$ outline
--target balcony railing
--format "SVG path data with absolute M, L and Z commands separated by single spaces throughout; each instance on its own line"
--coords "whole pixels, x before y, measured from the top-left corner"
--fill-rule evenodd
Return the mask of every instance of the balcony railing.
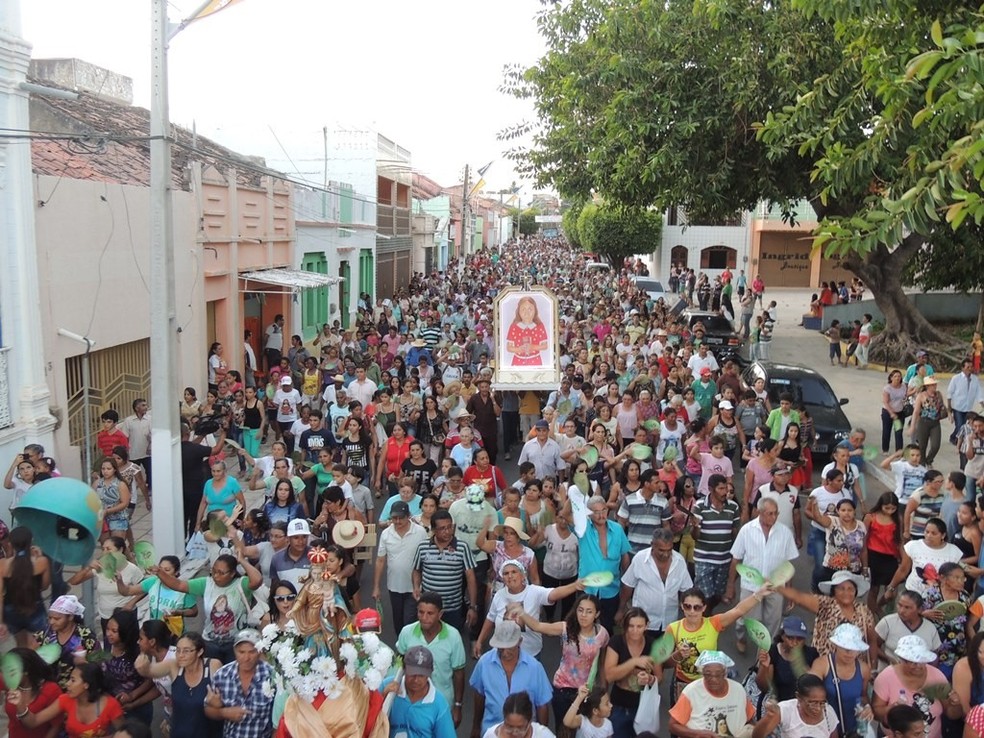
M 409 208 L 396 207 L 387 205 L 377 205 L 377 231 L 382 234 L 395 236 L 406 235 L 410 235 L 411 231 L 411 212 Z

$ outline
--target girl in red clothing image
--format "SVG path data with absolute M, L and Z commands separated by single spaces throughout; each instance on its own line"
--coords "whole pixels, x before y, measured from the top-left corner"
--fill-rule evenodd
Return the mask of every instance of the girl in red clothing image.
M 548 349 L 548 331 L 540 318 L 537 304 L 532 296 L 524 295 L 518 300 L 514 319 L 510 325 L 506 337 L 506 351 L 511 354 L 509 365 L 513 367 L 543 367 L 542 352 Z

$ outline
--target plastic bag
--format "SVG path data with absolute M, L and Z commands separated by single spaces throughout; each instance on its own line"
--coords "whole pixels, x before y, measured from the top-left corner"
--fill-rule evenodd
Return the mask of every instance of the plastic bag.
M 643 688 L 640 694 L 639 705 L 634 718 L 634 728 L 637 733 L 649 731 L 657 734 L 660 729 L 660 709 L 661 699 L 658 683 Z
M 194 560 L 208 560 L 208 546 L 201 531 L 196 531 L 190 538 L 186 547 L 186 552 L 189 559 Z

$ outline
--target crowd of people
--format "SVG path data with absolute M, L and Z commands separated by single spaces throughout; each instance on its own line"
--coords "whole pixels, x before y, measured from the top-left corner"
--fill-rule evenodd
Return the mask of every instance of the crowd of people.
M 390 299 L 362 299 L 354 326 L 327 325 L 307 344 L 278 316 L 265 331 L 262 354 L 211 346 L 205 399 L 189 386 L 181 399 L 183 495 L 190 559 L 205 559 L 204 572 L 181 572 L 182 561 L 172 555 L 140 567 L 130 523 L 137 504 L 152 505 L 148 406 L 138 399 L 127 418 L 104 412 L 92 485 L 103 504 L 105 525 L 92 563 L 70 575 L 36 547 L 27 528 L 2 529 L 2 635 L 14 637 L 25 668 L 19 685 L 6 685 L 11 736 L 98 737 L 119 729 L 136 736 L 150 724 L 156 699 L 172 736 L 266 737 L 275 730 L 269 668 L 257 648 L 264 625 L 286 625 L 311 570 L 311 549 L 323 547 L 342 610 L 363 627 L 382 632 L 377 611 L 384 613 L 405 668 L 391 684 L 393 736 L 641 736 L 667 730 L 681 738 L 716 736 L 961 736 L 984 732 L 984 636 L 976 631 L 984 609 L 976 583 L 983 571 L 981 539 L 984 420 L 972 412 L 984 397 L 971 369 L 940 393 L 925 358 L 890 376 L 884 392 L 882 447 L 897 488 L 874 499 L 865 499 L 865 432 L 856 429 L 822 468 L 813 453 L 813 420 L 794 394 L 744 380 L 734 359 L 719 363 L 702 340 L 703 326 L 681 324 L 669 305 L 634 286 L 632 263 L 619 270 L 587 270 L 585 257 L 563 241 L 530 237 L 414 280 Z M 557 296 L 559 385 L 545 391 L 494 389 L 494 298 L 507 285 L 545 285 Z M 761 277 L 692 275 L 676 269 L 673 289 L 696 302 L 707 283 L 713 308 L 745 327 L 744 302 L 764 304 Z M 16 498 L 57 469 L 41 448 L 27 448 L 4 479 Z M 944 474 L 932 467 L 945 414 L 952 413 L 963 469 Z M 95 613 L 88 613 L 69 589 L 89 579 L 95 583 Z M 795 585 L 793 564 L 804 551 L 812 560 L 808 585 Z M 560 662 L 544 664 L 544 645 L 555 638 Z M 34 649 L 48 645 L 59 654 L 51 667 Z M 734 628 L 735 653 L 724 652 L 721 634 Z M 367 533 L 375 532 L 377 548 L 365 557 Z

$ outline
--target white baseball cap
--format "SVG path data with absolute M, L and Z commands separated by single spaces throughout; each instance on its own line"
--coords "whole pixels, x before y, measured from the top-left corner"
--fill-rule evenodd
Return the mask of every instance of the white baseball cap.
M 302 535 L 310 535 L 310 530 L 308 522 L 303 519 L 294 519 L 289 522 L 287 528 L 287 536 Z

